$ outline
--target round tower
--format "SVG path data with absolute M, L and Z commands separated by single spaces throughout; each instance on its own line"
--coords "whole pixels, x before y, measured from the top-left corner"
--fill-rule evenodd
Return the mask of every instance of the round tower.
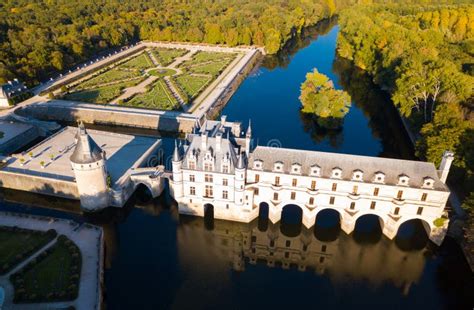
M 73 153 L 70 158 L 71 164 L 74 171 L 82 208 L 86 211 L 94 211 L 102 209 L 109 206 L 109 196 L 108 189 L 105 153 L 88 134 L 82 122 L 78 128 L 76 136 L 76 145 Z
M 234 193 L 235 201 L 235 205 L 238 206 L 242 206 L 244 203 L 245 181 L 246 173 L 246 169 L 244 160 L 243 153 L 240 153 L 238 157 L 237 166 L 236 164 L 235 171 L 235 195 Z
M 182 197 L 183 195 L 183 183 L 182 164 L 182 160 L 179 148 L 176 140 L 175 142 L 175 146 L 173 154 L 172 163 L 172 176 L 173 176 L 171 189 L 173 193 L 173 197 L 177 200 L 177 199 Z

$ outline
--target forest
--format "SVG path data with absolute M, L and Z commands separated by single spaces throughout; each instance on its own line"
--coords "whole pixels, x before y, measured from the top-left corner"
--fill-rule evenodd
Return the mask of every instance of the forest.
M 121 46 L 140 40 L 204 42 L 214 44 L 264 46 L 268 54 L 275 53 L 291 38 L 299 33 L 303 27 L 316 24 L 320 20 L 330 17 L 336 12 L 335 0 L 269 0 L 263 1 L 241 0 L 188 0 L 184 1 L 168 0 L 123 0 L 119 1 L 75 0 L 6 0 L 0 2 L 0 84 L 16 77 L 31 84 L 35 83 L 51 74 L 71 67 L 102 51 Z
M 396 107 L 416 136 L 416 153 L 418 157 L 439 164 L 442 154 L 446 150 L 452 150 L 456 153 L 454 172 L 450 176 L 450 181 L 460 185 L 461 192 L 467 194 L 474 189 L 474 11 L 474 5 L 464 4 L 450 5 L 362 5 L 342 11 L 339 17 L 340 33 L 338 40 L 338 54 L 367 72 L 376 84 L 389 93 Z

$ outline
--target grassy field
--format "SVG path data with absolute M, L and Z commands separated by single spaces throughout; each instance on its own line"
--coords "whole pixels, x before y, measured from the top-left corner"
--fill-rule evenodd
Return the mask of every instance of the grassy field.
M 133 69 L 142 70 L 154 67 L 154 65 L 147 53 L 143 53 L 138 56 L 137 56 L 126 62 L 120 65 L 119 68 L 126 68 Z
M 4 227 L 0 227 L 0 274 L 3 274 L 11 269 L 16 265 L 38 250 L 49 242 L 55 237 L 55 233 L 49 233 L 47 234 L 43 232 L 19 229 L 15 229 Z
M 167 66 L 171 64 L 176 58 L 184 55 L 190 51 L 183 49 L 179 49 L 157 48 L 153 48 L 151 51 L 162 67 L 163 66 Z
M 181 85 L 182 89 L 187 93 L 190 98 L 194 98 L 203 90 L 204 86 L 208 84 L 209 83 L 211 79 L 210 77 L 202 76 L 185 75 L 181 75 L 176 77 L 176 82 Z
M 80 251 L 76 245 L 64 236 L 60 236 L 55 244 L 31 262 L 16 274 L 10 278 L 15 288 L 15 301 L 20 302 L 48 301 L 63 300 L 71 300 L 77 297 L 80 278 L 80 273 L 82 261 Z
M 92 88 L 102 84 L 113 82 L 117 82 L 126 79 L 137 78 L 141 76 L 140 72 L 133 70 L 129 70 L 111 69 L 111 70 L 90 79 L 80 84 L 78 88 L 85 89 Z
M 178 107 L 178 103 L 176 99 L 168 89 L 163 80 L 159 80 L 153 84 L 148 92 L 141 94 L 137 95 L 124 104 L 128 106 L 142 107 L 165 110 L 173 110 Z
M 129 81 L 101 87 L 73 92 L 65 95 L 62 99 L 68 100 L 85 102 L 92 103 L 98 103 L 103 104 L 108 103 L 121 94 L 123 89 L 137 84 L 142 80 L 136 80 L 132 81 Z

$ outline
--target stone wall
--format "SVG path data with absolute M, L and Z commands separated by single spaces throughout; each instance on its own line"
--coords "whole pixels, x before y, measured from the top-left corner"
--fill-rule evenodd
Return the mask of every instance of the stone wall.
M 30 143 L 34 140 L 38 138 L 40 135 L 38 130 L 36 127 L 32 126 L 31 128 L 19 135 L 11 139 L 0 145 L 0 154 L 7 155 L 13 153 L 24 146 Z
M 75 182 L 68 181 L 19 173 L 0 170 L 0 187 L 8 188 L 18 190 L 32 192 L 52 196 L 73 199 L 79 199 L 77 187 Z
M 33 117 L 42 120 L 51 120 L 69 122 L 81 121 L 91 124 L 95 124 L 153 129 L 171 132 L 191 132 L 196 122 L 196 118 L 192 115 L 178 112 L 159 111 L 115 106 L 98 105 L 55 100 L 43 103 L 33 104 L 15 111 L 18 115 Z

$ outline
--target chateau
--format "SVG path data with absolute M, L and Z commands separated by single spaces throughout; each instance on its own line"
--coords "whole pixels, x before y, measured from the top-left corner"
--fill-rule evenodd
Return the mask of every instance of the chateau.
M 290 149 L 261 146 L 252 147 L 252 132 L 250 123 L 245 134 L 241 134 L 240 124 L 227 121 L 223 116 L 220 121 L 205 121 L 201 128 L 198 124 L 192 133 L 187 136 L 184 145 L 175 145 L 172 161 L 172 177 L 170 181 L 171 194 L 178 203 L 180 213 L 202 216 L 211 211 L 215 218 L 243 222 L 249 222 L 258 217 L 261 211 L 267 209 L 269 219 L 274 223 L 280 220 L 283 209 L 289 205 L 295 205 L 302 209 L 302 222 L 308 228 L 314 225 L 319 211 L 331 208 L 339 213 L 342 230 L 349 234 L 354 230 L 357 219 L 364 215 L 373 214 L 379 217 L 384 235 L 391 239 L 395 237 L 401 224 L 409 220 L 421 219 L 431 241 L 440 244 L 445 234 L 447 226 L 445 207 L 450 193 L 445 183 L 453 158 L 452 152 L 445 152 L 438 171 L 433 163 Z

